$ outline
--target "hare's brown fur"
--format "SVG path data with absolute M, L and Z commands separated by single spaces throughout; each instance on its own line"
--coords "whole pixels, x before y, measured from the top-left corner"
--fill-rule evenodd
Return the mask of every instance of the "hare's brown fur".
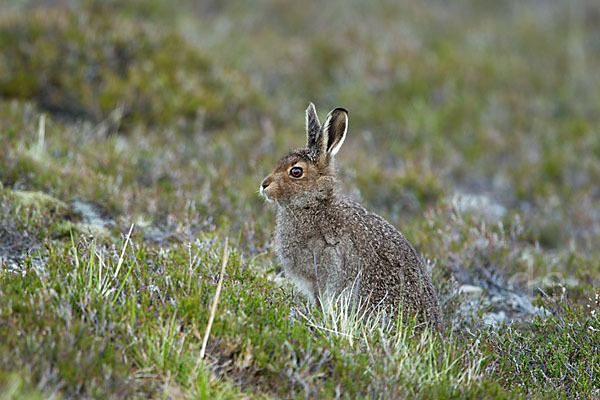
M 275 240 L 277 253 L 286 275 L 309 298 L 316 301 L 322 296 L 329 300 L 347 288 L 355 288 L 362 301 L 371 305 L 397 309 L 401 304 L 405 316 L 416 316 L 419 321 L 437 325 L 440 320 L 440 309 L 434 288 L 417 252 L 404 236 L 384 219 L 338 193 L 333 168 L 333 157 L 344 141 L 347 129 L 347 112 L 343 109 L 335 109 L 328 116 L 322 127 L 319 123 L 314 107 L 311 103 L 307 112 L 307 148 L 295 150 L 282 158 L 272 173 L 266 177 L 261 186 L 261 192 L 267 199 L 277 202 L 278 206 Z M 302 176 L 297 178 L 292 177 L 292 168 L 301 168 Z

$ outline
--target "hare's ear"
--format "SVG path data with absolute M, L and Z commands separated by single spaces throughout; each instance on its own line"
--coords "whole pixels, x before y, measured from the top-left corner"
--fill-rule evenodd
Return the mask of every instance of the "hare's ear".
M 332 159 L 337 153 L 341 147 L 346 137 L 348 126 L 348 111 L 343 108 L 336 108 L 328 114 L 322 128 L 324 141 L 327 141 L 326 151 L 327 159 Z
M 307 144 L 306 146 L 310 152 L 312 158 L 316 160 L 320 154 L 324 152 L 324 142 L 320 124 L 315 108 L 314 104 L 311 102 L 306 110 L 306 120 L 307 140 Z

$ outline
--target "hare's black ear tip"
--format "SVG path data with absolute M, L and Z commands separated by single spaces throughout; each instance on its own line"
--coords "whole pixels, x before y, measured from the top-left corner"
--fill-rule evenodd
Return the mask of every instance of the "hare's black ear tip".
M 340 107 L 338 107 L 334 109 L 333 112 L 337 112 L 338 111 L 343 112 L 347 114 L 349 114 L 348 110 L 346 108 Z

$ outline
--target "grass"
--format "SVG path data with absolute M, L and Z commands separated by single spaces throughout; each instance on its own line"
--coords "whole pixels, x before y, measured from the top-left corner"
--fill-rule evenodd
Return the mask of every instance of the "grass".
M 598 292 L 585 307 L 576 307 L 564 297 L 550 300 L 546 300 L 548 308 L 554 311 L 553 317 L 548 321 L 534 320 L 533 324 L 523 329 L 508 328 L 501 332 L 493 332 L 487 339 L 487 345 L 498 357 L 493 368 L 503 372 L 498 375 L 505 384 L 521 388 L 528 396 L 542 392 L 549 396 L 555 394 L 563 398 L 581 397 L 586 398 L 593 398 L 599 395 L 600 371 L 598 367 L 600 343 L 597 333 L 600 326 Z M 567 292 L 563 289 L 563 296 Z
M 209 3 L 128 0 L 124 2 L 82 1 L 56 7 L 29 1 L 0 6 L 0 235 L 0 398 L 300 398 L 304 397 L 385 398 L 595 398 L 600 396 L 599 275 L 600 224 L 598 111 L 600 10 L 594 1 L 538 3 L 462 1 L 451 4 L 403 2 L 292 4 L 279 1 Z M 426 260 L 445 313 L 442 331 L 415 330 L 412 320 L 393 325 L 384 313 L 366 315 L 345 295 L 322 309 L 304 300 L 281 276 L 272 241 L 274 212 L 255 195 L 259 183 L 283 153 L 304 144 L 303 109 L 313 100 L 322 116 L 334 106 L 350 109 L 350 133 L 337 160 L 342 190 L 400 228 Z

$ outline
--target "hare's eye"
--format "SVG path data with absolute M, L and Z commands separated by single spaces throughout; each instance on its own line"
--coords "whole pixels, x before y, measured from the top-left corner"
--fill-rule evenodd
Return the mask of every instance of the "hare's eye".
M 300 167 L 294 167 L 289 170 L 289 175 L 294 178 L 298 178 L 302 177 L 303 173 L 303 169 Z

